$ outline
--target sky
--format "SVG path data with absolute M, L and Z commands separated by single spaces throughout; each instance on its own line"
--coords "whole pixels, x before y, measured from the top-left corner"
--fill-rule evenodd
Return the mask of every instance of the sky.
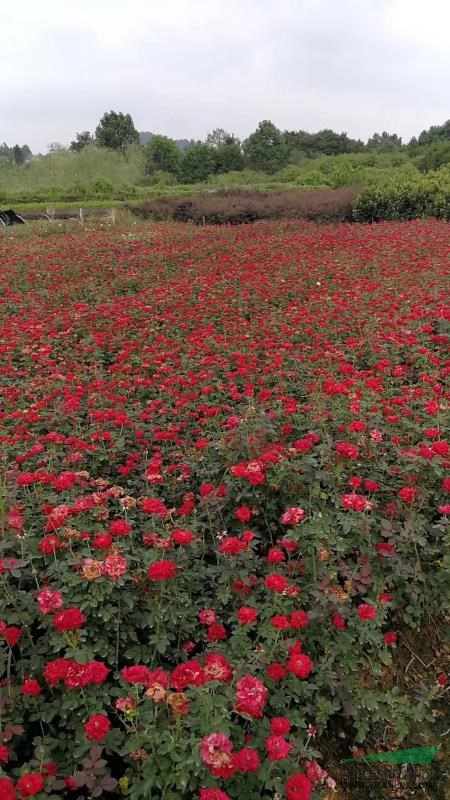
M 396 132 L 406 140 L 431 125 L 440 124 L 450 117 L 450 0 L 224 0 L 23 0 L 2 3 L 0 26 L 0 142 L 29 144 L 33 152 L 45 152 L 51 142 L 69 143 L 77 131 L 94 130 L 104 111 L 113 110 L 131 113 L 137 129 L 180 138 L 204 138 L 214 127 L 222 127 L 244 139 L 264 119 L 271 119 L 280 129 L 314 131 L 327 127 L 365 140 L 376 131 Z

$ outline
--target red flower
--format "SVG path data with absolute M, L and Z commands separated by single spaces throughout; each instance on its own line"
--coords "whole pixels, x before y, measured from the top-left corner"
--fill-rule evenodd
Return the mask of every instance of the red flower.
M 62 545 L 61 541 L 56 534 L 49 534 L 44 536 L 41 540 L 39 544 L 39 551 L 44 554 L 51 554 L 61 549 Z
M 284 553 L 279 547 L 273 547 L 269 549 L 267 555 L 267 559 L 268 563 L 281 563 L 285 561 L 286 557 Z
M 282 593 L 286 591 L 289 585 L 288 581 L 284 576 L 279 574 L 274 573 L 267 576 L 264 581 L 266 587 L 278 593 Z
M 33 696 L 38 696 L 42 691 L 41 687 L 37 680 L 33 679 L 26 679 L 21 687 L 21 690 L 24 695 Z
M 389 631 L 384 633 L 384 640 L 387 646 L 392 646 L 397 640 L 397 634 L 393 631 Z
M 124 667 L 121 672 L 121 676 L 123 680 L 131 684 L 147 684 L 150 675 L 150 671 L 148 667 L 144 665 L 137 664 L 130 667 Z
M 417 495 L 417 491 L 413 487 L 405 486 L 397 493 L 398 497 L 405 503 L 413 503 Z
M 18 642 L 21 636 L 22 632 L 20 628 L 13 626 L 9 626 L 11 627 L 7 627 L 3 634 L 4 637 L 7 643 L 11 648 L 15 646 Z
M 260 766 L 260 759 L 257 750 L 245 747 L 235 754 L 235 764 L 238 771 L 245 773 L 250 773 L 257 772 Z
M 216 623 L 212 623 L 208 628 L 207 635 L 208 642 L 212 642 L 224 640 L 228 637 L 224 626 Z
M 340 614 L 337 613 L 333 615 L 332 619 L 332 623 L 338 630 L 342 630 L 345 629 L 346 625 L 346 621 L 345 620 Z
M 199 800 L 232 800 L 227 793 L 217 788 L 200 788 L 199 793 Z
M 252 510 L 247 506 L 243 505 L 238 508 L 235 512 L 235 518 L 241 522 L 249 522 L 252 517 Z
M 275 629 L 284 630 L 289 629 L 289 621 L 288 617 L 284 615 L 279 614 L 275 615 L 271 618 L 271 624 Z
M 270 724 L 272 732 L 277 735 L 286 735 L 290 732 L 291 724 L 287 718 L 283 717 L 275 717 L 270 720 Z
M 79 629 L 87 621 L 85 616 L 77 607 L 72 607 L 58 612 L 54 615 L 52 622 L 53 627 L 62 632 Z
M 13 783 L 9 778 L 5 777 L 0 777 L 0 800 L 16 800 L 16 791 Z
M 301 629 L 307 627 L 309 623 L 309 617 L 307 613 L 303 610 L 297 610 L 292 613 L 290 619 L 290 627 L 296 629 Z
M 98 714 L 90 717 L 84 726 L 84 729 L 87 739 L 100 742 L 103 741 L 111 728 L 111 724 L 107 716 L 103 714 Z
M 336 446 L 336 450 L 338 454 L 346 458 L 354 460 L 358 459 L 359 453 L 359 449 L 354 445 L 350 443 L 342 442 L 337 442 Z
M 168 513 L 168 509 L 163 502 L 156 498 L 145 498 L 142 502 L 141 507 L 144 512 L 147 513 L 160 516 L 163 520 L 167 517 Z
M 240 623 L 245 625 L 250 624 L 256 621 L 257 617 L 257 612 L 255 609 L 247 607 L 241 607 L 237 613 L 237 618 Z
M 236 693 L 234 706 L 236 710 L 255 718 L 262 717 L 264 708 L 268 695 L 268 690 L 260 680 L 248 675 L 237 682 L 236 687 Z
M 283 679 L 286 675 L 286 670 L 283 665 L 279 663 L 273 662 L 267 668 L 267 675 L 270 680 L 274 681 L 278 681 Z
M 205 671 L 197 660 L 193 659 L 191 660 L 179 665 L 172 671 L 169 682 L 170 686 L 174 688 L 177 692 L 181 692 L 189 686 L 198 686 L 203 685 L 206 681 Z
M 95 549 L 105 549 L 105 550 L 109 549 L 111 545 L 113 540 L 111 535 L 107 533 L 100 533 L 95 536 L 92 542 L 92 547 Z
M 287 800 L 310 800 L 312 784 L 304 773 L 298 773 L 289 777 L 285 786 L 286 796 Z
M 151 581 L 166 581 L 176 576 L 176 566 L 175 562 L 168 560 L 161 560 L 151 565 L 148 569 L 148 576 Z
M 283 738 L 285 737 L 278 735 L 271 735 L 266 740 L 265 744 L 269 759 L 271 762 L 284 760 L 288 757 L 290 752 L 292 749 L 292 745 Z
M 290 656 L 286 665 L 287 671 L 302 679 L 306 679 L 314 667 L 313 662 L 308 655 L 301 653 L 294 652 L 291 647 Z
M 221 654 L 211 653 L 207 653 L 204 660 L 204 670 L 205 680 L 208 681 L 216 680 L 224 682 L 231 682 L 233 675 L 233 671 L 231 665 L 225 657 Z
M 109 526 L 109 531 L 112 536 L 118 536 L 129 535 L 132 531 L 132 527 L 126 520 L 122 519 L 116 519 L 111 522 Z
M 377 612 L 373 606 L 369 604 L 360 604 L 357 609 L 357 614 L 360 621 L 366 621 L 371 620 L 376 618 Z
M 26 773 L 17 781 L 17 788 L 23 798 L 30 797 L 37 795 L 44 789 L 45 783 L 43 776 L 39 773 Z
M 442 673 L 437 678 L 438 683 L 442 686 L 446 686 L 448 684 L 449 680 L 448 676 L 446 674 Z
M 298 524 L 305 519 L 305 512 L 302 508 L 298 507 L 291 507 L 284 512 L 281 519 L 282 524 L 287 525 L 294 526 Z

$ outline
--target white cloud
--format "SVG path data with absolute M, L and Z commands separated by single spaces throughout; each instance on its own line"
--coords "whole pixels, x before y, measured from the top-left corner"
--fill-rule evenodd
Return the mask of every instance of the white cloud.
M 131 112 L 139 129 L 163 132 L 176 137 L 201 137 L 218 124 L 246 136 L 262 118 L 272 118 L 280 127 L 316 129 L 327 126 L 367 138 L 375 129 L 392 129 L 407 137 L 430 125 L 444 121 L 449 116 L 450 54 L 445 42 L 450 25 L 450 6 L 446 0 L 345 0 L 149 0 L 79 0 L 75 5 L 55 0 L 23 0 L 2 10 L 0 41 L 2 64 L 0 72 L 0 140 L 29 142 L 34 149 L 43 149 L 50 140 L 70 141 L 77 130 L 93 129 L 104 111 L 112 108 Z

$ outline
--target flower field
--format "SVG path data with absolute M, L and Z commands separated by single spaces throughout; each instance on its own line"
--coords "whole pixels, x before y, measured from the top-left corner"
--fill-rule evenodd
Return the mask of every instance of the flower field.
M 298 800 L 342 796 L 333 766 L 356 751 L 445 743 L 448 732 L 448 649 L 443 638 L 449 610 L 450 423 L 449 404 L 450 236 L 447 222 L 422 221 L 371 226 L 268 223 L 230 228 L 195 228 L 173 223 L 136 227 L 131 235 L 120 230 L 0 236 L 0 512 L 0 799 L 128 797 L 132 800 Z M 413 656 L 426 640 L 428 657 Z M 416 737 L 431 726 L 431 739 Z M 408 680 L 418 666 L 421 680 Z

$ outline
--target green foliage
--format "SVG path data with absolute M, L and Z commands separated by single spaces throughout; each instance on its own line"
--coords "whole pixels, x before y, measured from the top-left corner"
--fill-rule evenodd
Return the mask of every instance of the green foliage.
M 120 112 L 111 111 L 104 114 L 100 121 L 95 133 L 97 142 L 99 146 L 111 149 L 124 151 L 133 144 L 139 144 L 139 134 L 135 127 L 130 114 L 124 114 Z
M 181 180 L 186 183 L 196 183 L 208 180 L 209 176 L 215 173 L 216 167 L 215 153 L 213 147 L 201 142 L 196 142 L 187 149 L 181 162 L 180 173 Z
M 447 141 L 439 141 L 424 147 L 419 150 L 419 155 L 415 158 L 414 163 L 421 172 L 428 172 L 439 169 L 441 167 L 450 164 L 450 139 Z
M 174 140 L 164 136 L 154 135 L 145 147 L 146 167 L 146 172 L 151 173 L 158 171 L 169 173 L 173 175 L 178 174 L 180 168 L 181 152 Z
M 391 134 L 385 131 L 380 134 L 375 132 L 372 137 L 367 141 L 367 149 L 383 152 L 390 152 L 399 148 L 402 146 L 402 139 L 395 133 Z
M 258 124 L 257 130 L 246 139 L 243 144 L 243 149 L 246 163 L 250 168 L 264 171 L 269 173 L 273 173 L 280 169 L 288 162 L 289 150 L 282 133 L 271 121 L 265 120 Z
M 375 183 L 366 187 L 354 202 L 353 207 L 353 215 L 355 220 L 362 222 L 377 222 L 383 220 L 408 220 L 423 217 L 435 217 L 450 220 L 450 172 L 441 171 L 430 173 L 424 176 L 399 182 L 392 180 L 385 183 Z
M 85 147 L 86 147 L 95 143 L 95 139 L 89 131 L 85 131 L 76 134 L 76 139 L 70 143 L 70 150 L 77 152 L 81 151 Z

